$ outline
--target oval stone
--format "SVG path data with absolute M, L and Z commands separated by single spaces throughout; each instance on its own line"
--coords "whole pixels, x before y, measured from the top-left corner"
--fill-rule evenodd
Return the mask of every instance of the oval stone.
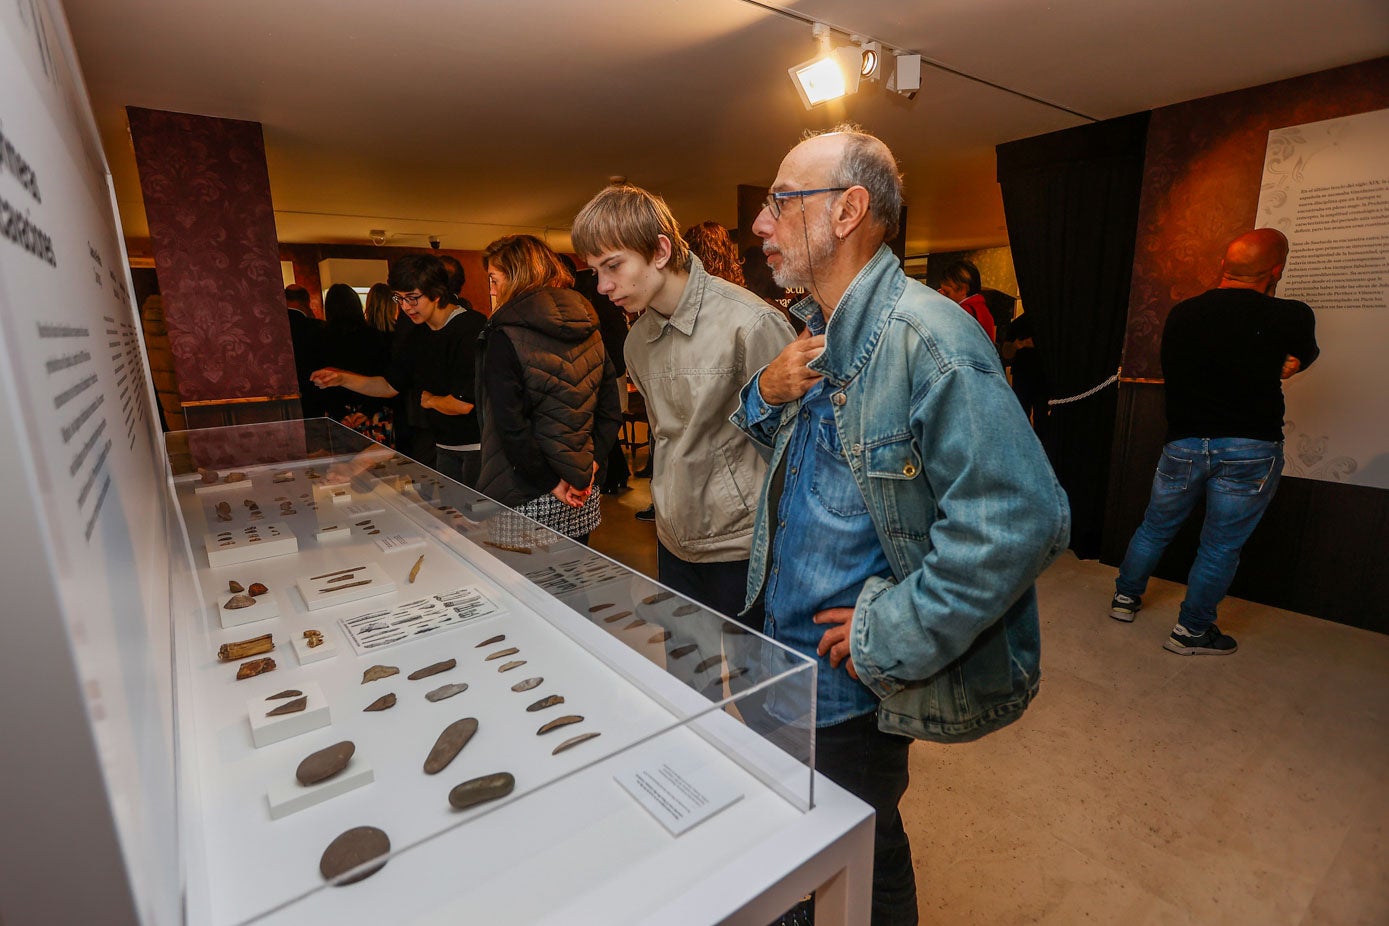
M 721 663 L 724 657 L 720 654 L 705 659 L 695 666 L 695 672 L 703 672 Z
M 564 696 L 556 695 L 550 695 L 533 703 L 526 708 L 527 712 L 535 712 L 564 703 Z
M 449 725 L 440 734 L 424 763 L 423 767 L 426 774 L 436 774 L 446 768 L 477 731 L 478 723 L 477 718 L 464 718 Z
M 300 783 L 307 786 L 329 779 L 343 770 L 355 752 L 355 743 L 351 741 L 342 741 L 311 754 L 301 761 L 296 771 L 296 777 Z
M 668 652 L 672 659 L 679 659 L 688 655 L 697 649 L 697 644 L 687 644 L 672 649 Z
M 467 690 L 468 686 L 467 683 L 451 683 L 432 690 L 426 694 L 426 699 L 431 702 L 437 702 L 454 696 Z
M 524 692 L 533 689 L 543 682 L 543 677 L 532 677 L 519 682 L 512 686 L 511 690 L 514 692 Z
M 320 861 L 320 871 L 323 877 L 341 887 L 363 880 L 380 870 L 386 863 L 384 856 L 389 854 L 391 846 L 389 838 L 385 832 L 375 827 L 361 826 L 346 831 L 333 840 L 325 850 Z M 377 858 L 382 858 L 379 863 L 362 869 L 340 880 L 335 880 L 346 873 Z
M 584 717 L 577 715 L 566 715 L 550 721 L 540 727 L 537 731 L 537 735 L 542 735 L 565 726 L 583 721 Z
M 449 803 L 456 809 L 463 810 L 486 802 L 504 797 L 514 790 L 514 777 L 509 773 L 502 772 L 471 779 L 456 786 L 449 792 Z
M 457 663 L 456 659 L 450 657 L 450 659 L 433 664 L 417 670 L 408 675 L 408 680 L 418 680 L 450 670 L 456 667 Z

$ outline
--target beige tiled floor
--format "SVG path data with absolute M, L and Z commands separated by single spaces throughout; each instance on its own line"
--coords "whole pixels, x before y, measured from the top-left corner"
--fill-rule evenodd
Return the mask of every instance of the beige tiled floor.
M 1231 657 L 1180 657 L 1161 649 L 1182 597 L 1182 585 L 1154 580 L 1136 623 L 1126 625 L 1106 617 L 1114 569 L 1067 554 L 1041 578 L 1044 678 L 1039 698 L 1019 722 L 976 743 L 947 746 L 919 743 L 912 750 L 912 786 L 902 806 L 915 852 L 922 921 L 939 924 L 1121 923 L 1135 924 L 1389 924 L 1389 637 L 1233 599 L 1222 604 L 1220 626 L 1241 644 Z M 594 535 L 593 546 L 650 575 L 655 573 L 655 527 L 631 518 L 649 499 L 646 480 L 632 479 L 632 491 L 604 498 L 604 523 Z

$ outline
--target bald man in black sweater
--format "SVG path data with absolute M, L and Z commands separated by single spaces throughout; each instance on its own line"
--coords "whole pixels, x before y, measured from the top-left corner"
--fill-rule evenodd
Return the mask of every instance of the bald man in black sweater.
M 1181 655 L 1227 655 L 1236 651 L 1236 641 L 1216 627 L 1216 608 L 1233 580 L 1242 548 L 1270 503 L 1282 472 L 1284 401 L 1281 382 L 1311 365 L 1318 355 L 1314 313 L 1305 303 L 1273 297 L 1288 254 L 1288 240 L 1275 229 L 1259 229 L 1237 237 L 1227 248 L 1218 287 L 1175 306 L 1167 318 L 1161 349 L 1168 430 L 1144 520 L 1132 538 L 1118 576 L 1110 614 L 1120 621 L 1132 621 L 1141 606 L 1141 595 L 1164 550 L 1202 497 L 1207 504 L 1200 545 L 1188 578 L 1188 590 L 1165 649 Z

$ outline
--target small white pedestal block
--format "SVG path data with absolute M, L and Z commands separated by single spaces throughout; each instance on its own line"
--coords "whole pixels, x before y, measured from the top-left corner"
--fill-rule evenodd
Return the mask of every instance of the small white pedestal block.
M 344 517 L 351 521 L 360 520 L 384 513 L 384 506 L 371 497 L 359 498 L 355 501 L 342 505 L 340 510 Z
M 291 698 L 268 700 L 261 698 L 248 699 L 246 703 L 254 746 L 260 748 L 331 724 L 329 705 L 318 685 L 310 682 L 301 684 L 299 688 L 308 699 L 304 710 L 291 714 L 272 717 L 266 716 L 268 712 L 295 699 Z
M 298 552 L 297 538 L 284 522 L 270 522 L 254 529 L 238 527 L 230 530 L 206 533 L 203 540 L 210 567 L 217 568 Z
M 343 770 L 331 779 L 308 786 L 300 784 L 294 776 L 293 770 L 289 770 L 284 780 L 273 783 L 266 789 L 271 819 L 278 819 L 309 808 L 374 782 L 374 771 L 358 756 L 354 756 Z
M 217 494 L 227 490 L 236 490 L 251 491 L 253 481 L 249 478 L 230 483 L 223 481 L 225 477 L 221 477 L 217 483 L 209 484 L 199 484 L 195 486 L 194 491 L 195 495 L 200 496 L 211 494 Z
M 345 483 L 331 483 L 315 482 L 312 486 L 313 500 L 321 505 L 331 503 L 342 505 L 350 504 L 355 500 L 349 484 Z
M 352 533 L 350 522 L 343 521 L 327 524 L 321 524 L 316 531 L 315 535 L 320 543 L 329 543 L 344 540 L 350 538 Z
M 302 578 L 297 581 L 297 585 L 309 610 L 316 610 L 395 591 L 396 585 L 379 566 L 373 563 L 351 573 L 352 578 L 334 582 L 324 578 Z M 342 578 L 337 576 L 329 578 Z
M 336 648 L 328 632 L 323 632 L 323 642 L 318 646 L 310 648 L 308 639 L 304 637 L 301 630 L 298 636 L 291 637 L 291 644 L 301 666 L 333 657 L 337 655 Z
M 229 629 L 258 621 L 279 617 L 278 603 L 275 595 L 270 591 L 255 598 L 255 604 L 244 608 L 228 610 L 224 606 L 233 596 L 232 592 L 219 595 L 217 599 L 219 623 L 223 629 Z
M 373 538 L 376 547 L 383 553 L 392 553 L 404 551 L 425 546 L 425 540 L 423 536 L 416 534 L 392 533 Z

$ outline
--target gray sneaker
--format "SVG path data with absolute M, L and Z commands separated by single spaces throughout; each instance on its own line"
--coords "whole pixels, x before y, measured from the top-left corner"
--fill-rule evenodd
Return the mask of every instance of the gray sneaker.
M 1112 599 L 1110 614 L 1114 619 L 1126 622 L 1132 622 L 1135 618 L 1136 613 L 1141 609 L 1141 596 L 1130 596 L 1117 592 Z
M 1201 635 L 1194 635 L 1184 626 L 1176 624 L 1163 647 L 1171 652 L 1183 655 L 1232 655 L 1237 649 L 1237 642 L 1231 637 L 1220 632 L 1219 628 L 1212 623 Z

